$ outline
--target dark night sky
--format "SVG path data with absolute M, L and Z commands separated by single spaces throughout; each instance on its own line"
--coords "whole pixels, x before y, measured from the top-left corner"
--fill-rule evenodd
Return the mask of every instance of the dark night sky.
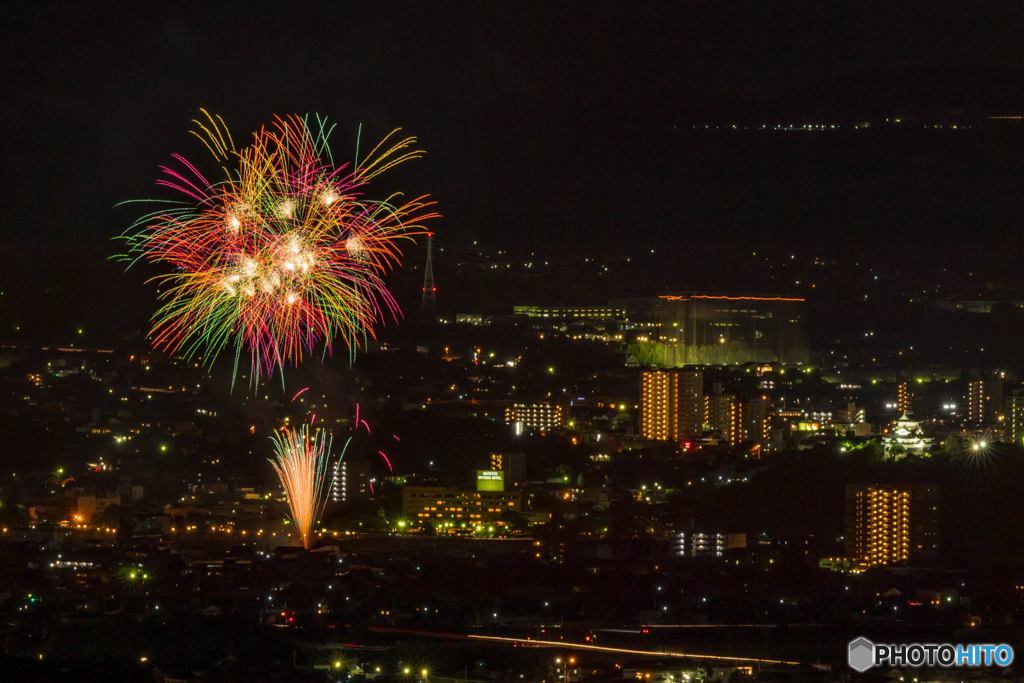
M 928 115 L 960 109 L 970 116 L 1024 111 L 1024 11 L 1014 3 L 935 8 L 935 3 L 856 3 L 841 11 L 832 3 L 537 3 L 517 2 L 293 3 L 25 3 L 5 5 L 0 80 L 2 90 L 3 200 L 0 210 L 4 268 L 19 279 L 4 285 L 17 293 L 45 291 L 43 272 L 72 276 L 95 298 L 121 302 L 134 285 L 110 291 L 109 239 L 130 221 L 132 212 L 112 207 L 121 199 L 152 195 L 155 169 L 172 151 L 196 152 L 185 132 L 197 106 L 221 112 L 239 135 L 275 113 L 321 111 L 340 123 L 336 147 L 343 150 L 362 121 L 371 137 L 397 125 L 419 136 L 430 155 L 394 177 L 406 190 L 432 192 L 442 203 L 441 237 L 457 244 L 475 238 L 497 246 L 615 250 L 625 241 L 700 246 L 738 237 L 761 243 L 794 239 L 833 245 L 838 232 L 858 242 L 886 236 L 887 251 L 964 232 L 997 246 L 1014 240 L 1019 206 L 1000 194 L 1021 195 L 1020 151 L 982 131 L 942 143 L 877 140 L 865 147 L 847 140 L 786 143 L 696 138 L 692 122 L 840 119 L 902 113 Z M 72 269 L 66 268 L 71 254 L 82 256 Z

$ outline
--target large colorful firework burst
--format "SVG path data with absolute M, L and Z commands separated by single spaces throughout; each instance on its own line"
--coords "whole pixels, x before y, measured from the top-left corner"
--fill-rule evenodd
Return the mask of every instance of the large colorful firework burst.
M 331 469 L 331 454 L 332 436 L 328 431 L 304 425 L 297 429 L 284 428 L 275 431 L 271 438 L 274 444 L 275 456 L 270 461 L 282 484 L 289 505 L 290 515 L 298 537 L 304 548 L 310 549 L 313 537 L 314 525 L 322 513 L 327 502 L 329 489 L 328 476 Z
M 157 277 L 162 304 L 154 315 L 151 336 L 154 347 L 211 365 L 226 348 L 234 347 L 234 375 L 244 354 L 248 353 L 254 385 L 262 376 L 299 362 L 319 349 L 328 354 L 339 338 L 351 354 L 388 317 L 396 318 L 400 310 L 381 278 L 400 263 L 399 242 L 427 232 L 422 223 L 438 216 L 428 195 L 407 200 L 397 193 L 378 201 L 363 196 L 367 186 L 378 175 L 424 153 L 415 148 L 416 140 L 393 131 L 364 157 L 351 164 L 335 164 L 328 141 L 334 126 L 321 116 L 280 116 L 253 134 L 252 143 L 238 150 L 223 120 L 202 109 L 192 133 L 200 139 L 221 167 L 222 180 L 212 181 L 181 154 L 172 155 L 173 163 L 163 166 L 157 184 L 175 190 L 180 199 L 160 202 L 158 208 L 142 216 L 121 236 L 128 244 L 123 259 L 169 265 L 173 271 Z

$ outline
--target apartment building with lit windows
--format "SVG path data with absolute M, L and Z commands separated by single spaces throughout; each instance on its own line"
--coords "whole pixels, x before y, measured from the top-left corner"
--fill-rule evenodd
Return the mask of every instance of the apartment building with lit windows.
M 536 403 L 515 403 L 505 409 L 505 423 L 514 426 L 519 433 L 525 430 L 547 431 L 561 427 L 565 424 L 565 410 L 562 405 L 545 402 Z
M 1009 426 L 1009 434 L 1011 443 L 1020 446 L 1024 446 L 1024 390 L 1011 396 L 1008 400 Z
M 645 370 L 641 372 L 640 399 L 640 432 L 645 439 L 680 442 L 685 439 L 701 436 L 704 415 L 703 376 L 701 371 L 674 370 Z
M 906 415 L 910 415 L 912 411 L 912 400 L 909 383 L 908 381 L 904 380 L 897 385 L 897 410 L 901 416 Z
M 845 492 L 845 553 L 854 565 L 862 570 L 870 567 L 902 564 L 933 558 L 938 549 L 938 517 L 939 487 L 928 485 L 887 484 L 847 484 Z
M 409 524 L 418 527 L 430 527 L 450 533 L 470 532 L 483 525 L 503 526 L 503 516 L 507 512 L 521 512 L 522 496 L 520 491 L 483 491 L 453 487 L 431 486 L 405 486 L 402 491 L 402 515 Z

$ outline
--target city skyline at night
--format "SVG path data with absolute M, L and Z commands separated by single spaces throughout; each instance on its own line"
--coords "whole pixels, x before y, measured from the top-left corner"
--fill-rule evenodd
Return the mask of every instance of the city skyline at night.
M 602 2 L 131 4 L 10 3 L 1 30 L 4 174 L 0 254 L 0 680 L 74 681 L 679 682 L 1019 680 L 1014 653 L 1024 647 L 1024 256 L 1024 11 L 1013 5 Z M 973 663 L 913 658 L 924 653 L 989 653 Z

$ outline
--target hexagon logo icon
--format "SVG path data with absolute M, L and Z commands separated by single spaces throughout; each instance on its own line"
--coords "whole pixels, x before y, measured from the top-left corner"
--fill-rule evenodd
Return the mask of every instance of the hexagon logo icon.
M 848 649 L 848 666 L 859 673 L 863 673 L 869 669 L 874 665 L 874 643 L 866 638 L 862 636 L 849 642 Z

